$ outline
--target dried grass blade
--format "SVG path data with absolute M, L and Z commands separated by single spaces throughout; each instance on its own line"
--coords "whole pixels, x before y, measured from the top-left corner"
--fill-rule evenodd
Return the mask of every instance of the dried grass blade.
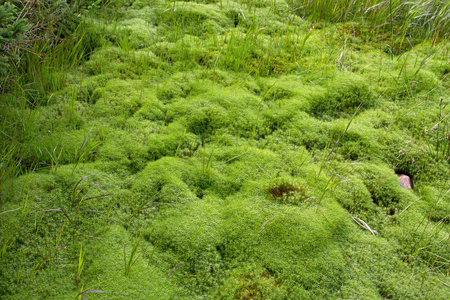
M 276 215 L 270 219 L 262 224 L 258 231 L 258 234 L 264 230 L 266 226 L 273 222 L 278 216 L 279 215 Z
M 378 232 L 372 229 L 362 220 L 356 217 L 353 217 L 352 215 L 352 219 L 359 225 L 365 229 L 369 230 L 373 235 L 378 235 Z
M 167 277 L 170 277 L 175 270 L 183 264 L 183 262 L 180 262 L 174 266 L 171 270 Z
M 399 216 L 403 214 L 411 205 L 415 203 L 421 199 L 421 197 L 418 198 L 418 199 L 408 205 L 399 215 Z
M 11 210 L 5 211 L 0 213 L 0 215 L 6 213 L 16 211 L 20 209 L 22 209 L 22 207 L 19 207 L 19 208 Z
M 337 174 L 336 175 L 345 181 L 348 188 L 348 183 L 347 179 L 342 176 L 343 175 Z

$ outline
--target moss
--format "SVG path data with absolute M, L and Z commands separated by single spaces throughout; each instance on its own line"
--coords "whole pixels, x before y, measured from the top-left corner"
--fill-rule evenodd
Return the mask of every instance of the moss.
M 360 176 L 370 193 L 370 197 L 373 203 L 377 206 L 380 213 L 391 216 L 400 213 L 401 208 L 414 201 L 414 197 L 411 193 L 407 193 L 400 185 L 397 178 L 397 175 L 386 168 L 374 167 L 362 167 Z
M 220 128 L 226 127 L 229 125 L 229 121 L 226 110 L 219 106 L 215 105 L 211 105 L 207 107 L 201 107 L 192 112 L 192 114 L 188 117 L 187 122 L 187 126 L 188 130 L 202 137 L 213 134 L 215 130 L 217 130 Z
M 167 117 L 169 121 L 177 120 L 186 126 L 187 130 L 199 136 L 203 141 L 206 137 L 208 141 L 213 135 L 220 136 L 226 133 L 237 134 L 246 136 L 250 136 L 256 117 L 253 109 L 257 108 L 258 102 L 258 98 L 242 89 L 236 88 L 222 88 L 218 87 L 210 91 L 189 98 L 179 99 L 168 107 Z M 229 130 L 225 130 L 228 126 Z
M 300 112 L 295 116 L 294 121 L 290 124 L 290 128 L 291 142 L 298 145 L 304 145 L 308 149 L 313 149 L 317 148 L 322 149 L 326 146 L 329 141 L 328 132 L 328 128 L 323 122 L 312 117 L 308 114 L 304 112 Z
M 93 108 L 93 112 L 96 117 L 106 116 L 111 114 L 115 116 L 115 123 L 120 127 L 124 123 L 126 119 L 130 117 L 141 108 L 145 101 L 144 96 L 139 88 L 139 82 L 135 82 L 130 85 L 131 82 L 122 80 L 110 80 L 106 85 L 106 86 L 99 91 L 96 90 L 94 93 L 101 93 L 102 97 L 98 99 Z M 136 88 L 132 88 L 134 84 Z
M 417 66 L 409 72 L 403 69 L 397 70 L 393 72 L 381 74 L 381 80 L 386 82 L 387 87 L 385 91 L 385 96 L 393 98 L 402 101 L 408 101 L 410 104 L 414 98 L 423 96 L 426 94 L 434 98 L 441 92 L 441 84 L 437 76 L 433 73 L 429 71 L 421 69 Z
M 422 196 L 421 200 L 417 206 L 420 206 L 420 209 L 424 215 L 428 215 L 431 221 L 438 223 L 443 223 L 448 224 L 448 216 L 450 213 L 450 207 L 448 203 L 449 196 L 442 190 L 438 190 L 437 188 L 426 186 L 422 190 L 421 196 Z
M 145 169 L 139 174 L 139 179 L 133 186 L 133 192 L 141 195 L 140 198 L 142 201 L 149 200 L 149 201 L 153 198 L 163 194 L 169 193 L 168 195 L 157 201 L 161 202 L 174 203 L 180 203 L 178 204 L 189 202 L 194 200 L 196 196 L 189 188 L 187 184 L 180 177 L 177 173 L 177 168 L 179 171 L 183 162 L 175 159 L 163 159 L 153 163 L 149 163 Z
M 117 79 L 142 79 L 142 75 L 146 72 L 148 65 L 154 67 L 158 66 L 158 62 L 153 51 L 147 48 L 142 44 L 137 45 L 128 40 L 129 37 L 124 33 L 117 46 L 106 46 L 94 52 L 90 60 L 85 65 L 86 70 L 89 75 L 98 75 L 103 74 L 110 75 L 112 72 Z
M 447 114 L 447 43 L 424 44 L 393 58 L 383 52 L 384 46 L 364 35 L 368 31 L 359 25 L 312 22 L 293 15 L 291 4 L 268 1 L 226 2 L 202 1 L 179 2 L 127 0 L 107 4 L 103 13 L 90 13 L 83 45 L 86 55 L 65 78 L 67 85 L 45 99 L 45 106 L 33 107 L 20 100 L 19 93 L 9 96 L 0 111 L 2 143 L 21 144 L 18 168 L 7 196 L 1 200 L 0 245 L 0 293 L 9 299 L 35 297 L 54 299 L 76 297 L 81 288 L 104 290 L 113 298 L 124 294 L 141 299 L 300 299 L 315 298 L 337 299 L 358 298 L 428 299 L 447 297 L 445 283 L 448 227 L 448 162 L 433 154 L 437 129 L 428 135 L 423 134 Z M 142 236 L 130 273 L 124 276 L 125 265 L 137 236 Z M 74 277 L 82 246 L 88 258 L 78 286 Z M 414 179 L 414 190 L 400 188 L 396 173 L 407 173 Z M 379 233 L 376 237 L 349 217 L 358 217 Z M 7 146 L 2 152 L 0 169 L 10 165 Z M 49 86 L 44 77 L 34 72 L 35 80 Z M 28 166 L 37 166 L 27 175 Z M 91 292 L 88 298 L 102 297 Z M 55 70 L 52 80 L 62 73 Z
M 183 27 L 183 32 L 187 33 L 191 35 L 200 36 L 212 33 L 217 33 L 217 31 L 223 31 L 226 27 L 231 27 L 232 23 L 230 19 L 225 16 L 219 10 L 211 9 L 208 5 L 191 2 L 179 2 L 176 7 L 173 7 L 164 11 L 161 15 L 161 22 L 169 26 L 169 28 L 176 30 Z
M 133 48 L 142 48 L 144 45 L 149 44 L 152 39 L 156 34 L 156 28 L 153 27 L 151 23 L 150 24 L 145 20 L 141 18 L 135 18 L 133 19 L 129 19 L 119 23 L 121 28 L 123 31 L 123 37 L 127 36 L 128 42 L 132 44 L 126 46 Z M 126 45 L 121 45 L 121 41 L 119 37 L 118 43 L 119 41 L 119 46 L 124 46 Z
M 248 266 L 230 270 L 227 275 L 224 286 L 219 289 L 216 297 L 223 299 L 284 299 L 288 294 L 284 287 L 280 285 L 282 281 L 264 267 Z
M 359 178 L 355 176 L 347 176 L 346 180 L 350 184 L 342 186 L 334 191 L 333 195 L 338 202 L 347 210 L 350 211 L 359 212 L 360 218 L 367 220 L 367 217 L 371 215 L 376 208 L 370 196 L 370 193 L 363 181 Z
M 112 78 L 112 74 L 100 74 L 81 79 L 78 83 L 62 90 L 64 96 L 69 97 L 74 97 L 78 102 L 82 103 L 95 104 L 97 100 L 102 96 L 101 88 L 105 86 L 108 80 Z
M 106 255 L 99 255 L 95 253 L 89 262 L 88 260 L 86 267 L 90 274 L 102 273 L 106 283 L 101 286 L 103 290 L 124 294 L 132 294 L 139 298 L 145 298 L 151 296 L 155 298 L 164 297 L 172 298 L 175 297 L 185 298 L 185 292 L 180 288 L 176 286 L 163 270 L 159 268 L 152 263 L 149 255 L 142 256 L 146 248 L 148 250 L 150 245 L 146 241 L 142 241 L 138 249 L 137 261 L 132 267 L 130 274 L 127 276 L 123 276 L 124 268 L 123 258 L 125 248 L 127 256 L 131 254 L 131 247 L 134 237 L 127 233 L 122 226 L 112 225 L 106 236 L 107 244 L 101 247 Z M 84 282 L 93 284 L 95 277 L 88 275 Z M 136 292 L 143 288 L 149 288 L 147 293 Z M 159 256 L 155 253 L 153 257 Z
M 205 90 L 203 88 L 200 84 L 198 84 L 196 76 L 194 75 L 182 73 L 177 73 L 172 76 L 167 80 L 158 88 L 157 92 L 158 98 L 165 103 L 167 103 L 174 98 L 184 98 L 191 94 L 195 95 Z
M 326 118 L 327 116 L 332 117 L 339 117 L 352 115 L 360 105 L 364 108 L 369 108 L 374 104 L 373 100 L 373 96 L 368 85 L 364 79 L 355 75 L 347 74 L 347 76 L 339 76 L 330 83 L 328 85 L 326 94 L 322 97 L 312 98 L 311 113 L 318 117 Z

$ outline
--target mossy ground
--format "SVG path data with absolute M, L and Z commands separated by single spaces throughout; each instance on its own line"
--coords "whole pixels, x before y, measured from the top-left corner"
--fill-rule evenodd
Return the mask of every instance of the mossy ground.
M 371 40 L 351 24 L 316 24 L 296 16 L 285 1 L 201 1 L 179 2 L 127 0 L 114 3 L 104 15 L 91 16 L 88 23 L 91 32 L 102 31 L 102 40 L 85 61 L 71 70 L 67 84 L 35 108 L 10 109 L 12 115 L 33 116 L 19 142 L 27 150 L 23 162 L 38 162 L 33 172 L 16 178 L 2 201 L 0 297 L 7 299 L 72 299 L 82 290 L 101 290 L 109 293 L 87 293 L 87 299 L 157 299 L 449 299 L 449 225 L 450 205 L 449 158 L 444 146 L 449 146 L 449 42 L 432 43 L 424 42 L 394 57 L 386 52 L 384 41 Z M 414 180 L 414 190 L 400 188 L 395 172 L 409 174 Z M 357 217 L 367 223 L 378 235 L 357 225 L 350 217 Z M 133 245 L 138 245 L 128 272 L 124 271 L 133 251 Z

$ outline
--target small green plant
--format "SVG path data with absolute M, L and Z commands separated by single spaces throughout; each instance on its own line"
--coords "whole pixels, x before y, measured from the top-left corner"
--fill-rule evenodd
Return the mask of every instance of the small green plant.
M 3 207 L 3 202 L 10 190 L 12 184 L 15 178 L 20 174 L 21 170 L 20 166 L 22 158 L 20 156 L 20 147 L 14 143 L 5 142 L 1 144 L 0 163 L 0 211 Z
M 51 159 L 51 161 L 50 166 L 51 170 L 56 172 L 60 166 L 60 163 L 59 163 L 63 148 L 60 149 L 58 154 L 57 149 L 57 147 L 56 147 L 51 150 L 50 152 L 48 148 L 45 148 Z
M 21 219 L 21 223 L 24 223 L 27 218 L 28 214 L 29 214 L 36 195 L 35 194 L 31 195 L 29 193 L 25 193 L 22 200 Z
M 432 158 L 436 161 L 450 161 L 450 120 L 449 122 L 450 113 L 447 113 L 444 117 L 442 114 L 443 110 L 447 106 L 443 104 L 443 98 L 440 98 L 439 110 L 438 119 L 438 123 L 433 126 L 429 131 L 425 131 L 425 142 L 428 152 Z
M 71 200 L 72 208 L 76 208 L 76 215 L 78 214 L 80 206 L 82 202 L 94 199 L 102 198 L 103 197 L 110 196 L 110 194 L 104 194 L 92 197 L 86 197 L 88 198 L 80 197 L 81 192 L 85 190 L 87 188 L 93 186 L 97 187 L 105 191 L 106 191 L 106 188 L 96 183 L 84 183 L 84 181 L 91 177 L 96 176 L 102 176 L 107 177 L 107 176 L 100 174 L 92 174 L 84 177 L 77 182 L 72 191 L 71 196 Z
M 0 250 L 0 256 L 2 260 L 6 257 L 8 250 L 8 249 L 14 238 L 13 233 L 13 231 L 9 226 L 2 234 L 0 242 L 1 249 Z
M 83 245 L 84 244 L 80 243 L 80 253 L 79 255 L 77 268 L 76 283 L 77 287 L 78 287 L 81 277 L 82 271 L 83 273 L 84 267 L 86 262 L 85 249 L 83 249 Z
M 62 209 L 49 209 L 41 211 L 43 212 L 59 212 L 63 214 L 71 226 L 73 231 L 72 230 L 73 244 L 79 238 L 75 237 L 79 234 L 77 227 L 78 226 L 79 216 L 84 213 L 88 213 L 107 214 L 104 212 L 93 210 L 81 210 L 81 206 L 83 202 L 95 199 L 106 197 L 112 194 L 101 194 L 96 196 L 88 197 L 82 197 L 82 191 L 84 191 L 89 187 L 93 186 L 101 189 L 106 191 L 106 188 L 99 184 L 95 183 L 84 183 L 85 180 L 93 176 L 105 176 L 100 174 L 92 174 L 84 177 L 76 183 L 70 197 L 71 204 L 71 208 L 68 212 Z
M 185 135 L 187 128 L 185 127 L 182 135 L 179 142 L 176 150 L 175 157 L 179 157 L 178 155 L 180 148 L 181 145 L 183 141 L 183 139 Z
M 97 148 L 101 145 L 102 142 L 98 142 L 94 143 L 90 142 L 91 140 L 91 133 L 95 126 L 96 125 L 92 125 L 92 126 L 86 135 L 82 144 L 79 150 L 75 153 L 74 158 L 74 164 L 73 173 L 78 166 L 78 165 L 88 159 L 89 155 L 91 155 L 95 150 Z
M 218 142 L 214 143 L 214 144 L 208 157 L 204 157 L 206 156 L 204 149 L 203 148 L 202 155 L 202 175 L 207 178 L 210 179 L 211 175 L 212 160 L 216 144 Z
M 30 274 L 30 280 L 33 280 L 35 276 L 36 276 L 39 271 L 40 270 L 41 270 L 45 263 L 45 261 L 42 261 L 38 262 L 34 262 Z
M 138 248 L 141 242 L 141 234 L 137 235 L 133 242 L 132 249 L 129 257 L 127 261 L 126 249 L 126 245 L 124 243 L 124 274 L 127 275 L 130 273 L 131 269 L 131 268 L 135 263 L 139 257 L 136 257 Z
M 154 200 L 158 199 L 170 194 L 174 193 L 179 190 L 177 189 L 176 189 L 167 193 L 154 197 L 149 201 L 146 201 L 141 204 L 134 210 L 132 214 L 125 222 L 125 224 L 127 223 L 142 211 L 150 204 L 167 204 L 176 205 L 178 204 L 170 203 L 158 202 L 154 202 Z

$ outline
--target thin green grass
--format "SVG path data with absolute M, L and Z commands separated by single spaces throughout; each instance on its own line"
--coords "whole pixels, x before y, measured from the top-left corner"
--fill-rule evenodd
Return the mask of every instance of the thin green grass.
M 440 99 L 439 108 L 438 121 L 432 128 L 425 132 L 425 139 L 426 148 L 433 159 L 437 161 L 443 160 L 448 162 L 450 159 L 450 124 L 448 119 L 450 116 L 450 112 L 443 116 L 442 111 L 445 107 L 447 105 L 443 103 L 443 98 Z
M 129 258 L 127 259 L 126 249 L 126 245 L 124 245 L 124 274 L 127 275 L 131 272 L 132 267 L 136 262 L 139 257 L 138 255 L 137 257 L 137 253 L 140 243 L 141 245 L 141 235 L 139 234 L 135 239 L 133 242 L 131 251 L 129 255 Z
M 400 0 L 378 1 L 368 0 L 352 1 L 348 0 L 332 1 L 304 1 L 298 0 L 289 2 L 293 7 L 295 12 L 303 16 L 308 16 L 316 20 L 324 20 L 330 22 L 347 22 L 351 21 L 360 23 L 374 29 L 376 33 L 388 33 L 390 41 L 390 49 L 394 52 L 394 42 L 400 43 L 400 47 L 409 40 L 416 39 L 420 40 L 429 39 L 436 40 L 439 38 L 444 38 L 448 35 L 450 23 L 450 7 L 447 1 L 441 1 L 437 0 L 429 1 L 425 0 L 419 1 L 404 1 Z

